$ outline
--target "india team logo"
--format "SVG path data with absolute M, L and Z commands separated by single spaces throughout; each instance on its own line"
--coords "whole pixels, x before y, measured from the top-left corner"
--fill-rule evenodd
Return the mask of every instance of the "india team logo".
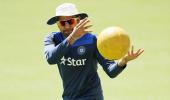
M 86 48 L 83 46 L 81 46 L 77 48 L 77 52 L 79 55 L 83 55 L 86 51 Z

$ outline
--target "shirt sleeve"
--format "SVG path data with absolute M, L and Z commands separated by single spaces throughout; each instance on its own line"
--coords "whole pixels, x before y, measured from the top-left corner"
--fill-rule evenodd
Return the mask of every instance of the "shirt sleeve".
M 97 59 L 97 60 L 99 63 L 103 68 L 107 75 L 111 78 L 113 78 L 120 74 L 124 69 L 125 69 L 126 65 L 124 66 L 120 66 L 122 67 L 118 66 L 118 63 L 113 60 L 109 60 L 104 58 L 99 52 L 97 48 L 97 37 L 96 40 L 95 47 L 96 45 L 95 55 Z
M 66 54 L 70 47 L 69 43 L 68 43 L 67 39 L 66 39 L 60 43 L 56 44 L 55 43 L 53 40 L 54 40 L 54 34 L 51 34 L 47 36 L 44 40 L 44 51 L 45 57 L 48 63 L 51 64 L 57 64 L 57 61 L 58 63 L 60 59 Z

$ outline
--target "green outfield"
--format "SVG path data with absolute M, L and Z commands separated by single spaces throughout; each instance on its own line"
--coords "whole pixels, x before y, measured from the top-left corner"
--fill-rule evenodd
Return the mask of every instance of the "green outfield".
M 43 54 L 43 40 L 46 35 L 53 31 L 57 31 L 58 30 L 56 26 L 47 26 L 46 23 L 47 19 L 55 15 L 55 7 L 64 2 L 71 2 L 75 3 L 81 12 L 85 12 L 89 14 L 89 19 L 91 20 L 93 33 L 100 33 L 101 30 L 109 26 L 119 26 L 125 29 L 128 33 L 135 48 L 144 48 L 145 52 L 137 59 L 129 63 L 127 68 L 117 77 L 114 79 L 110 79 L 104 72 L 100 66 L 98 71 L 101 78 L 102 85 L 103 87 L 105 100 L 170 100 L 170 24 L 170 0 L 123 0 L 125 1 L 117 0 L 12 0 L 0 0 L 0 100 L 61 100 L 62 91 L 63 91 L 61 78 L 59 77 L 59 73 L 57 67 L 48 65 Z

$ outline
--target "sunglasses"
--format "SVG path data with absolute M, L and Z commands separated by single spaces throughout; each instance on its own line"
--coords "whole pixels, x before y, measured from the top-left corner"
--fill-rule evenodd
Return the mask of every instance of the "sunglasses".
M 59 21 L 59 23 L 61 26 L 65 26 L 66 22 L 70 25 L 74 25 L 76 23 L 77 19 L 75 18 L 71 18 L 71 19 L 63 21 Z

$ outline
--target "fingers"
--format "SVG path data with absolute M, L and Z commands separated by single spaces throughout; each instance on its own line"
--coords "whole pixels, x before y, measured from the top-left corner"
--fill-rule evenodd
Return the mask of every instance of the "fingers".
M 139 53 L 138 51 L 138 56 L 142 54 L 144 51 L 143 49 L 140 49 Z
M 128 61 L 135 59 L 145 51 L 142 49 L 138 49 L 135 53 L 134 50 L 134 46 L 132 46 L 131 50 L 127 52 L 129 53 L 126 55 L 127 62 Z
M 142 54 L 144 51 L 143 49 L 138 49 L 135 53 L 134 50 L 134 46 L 132 45 L 131 51 L 128 52 L 128 55 L 138 56 Z
M 78 27 L 83 27 L 88 23 L 91 21 L 88 19 L 87 19 Z
M 130 51 L 128 51 L 128 57 L 130 55 Z
M 94 25 L 88 25 L 86 24 L 90 22 L 89 18 L 88 20 L 87 17 L 85 19 L 81 20 L 79 24 L 75 27 L 78 27 L 76 28 L 82 31 L 82 33 L 87 34 L 85 33 L 93 32 L 90 30 L 86 30 L 93 26 Z
M 134 51 L 134 46 L 132 44 L 131 53 L 132 55 Z
M 78 23 L 77 28 L 78 28 L 83 26 L 87 23 L 91 21 L 86 18 L 88 17 L 85 18 L 79 22 L 79 25 Z
M 85 30 L 84 31 L 85 33 L 89 33 L 93 31 L 87 29 L 89 29 L 89 28 L 93 26 L 94 25 L 89 25 L 84 27 Z
M 87 29 L 93 26 L 94 25 L 87 25 L 89 26 L 85 26 L 84 29 Z
M 138 49 L 136 53 L 134 53 L 138 55 L 141 50 L 142 49 Z

